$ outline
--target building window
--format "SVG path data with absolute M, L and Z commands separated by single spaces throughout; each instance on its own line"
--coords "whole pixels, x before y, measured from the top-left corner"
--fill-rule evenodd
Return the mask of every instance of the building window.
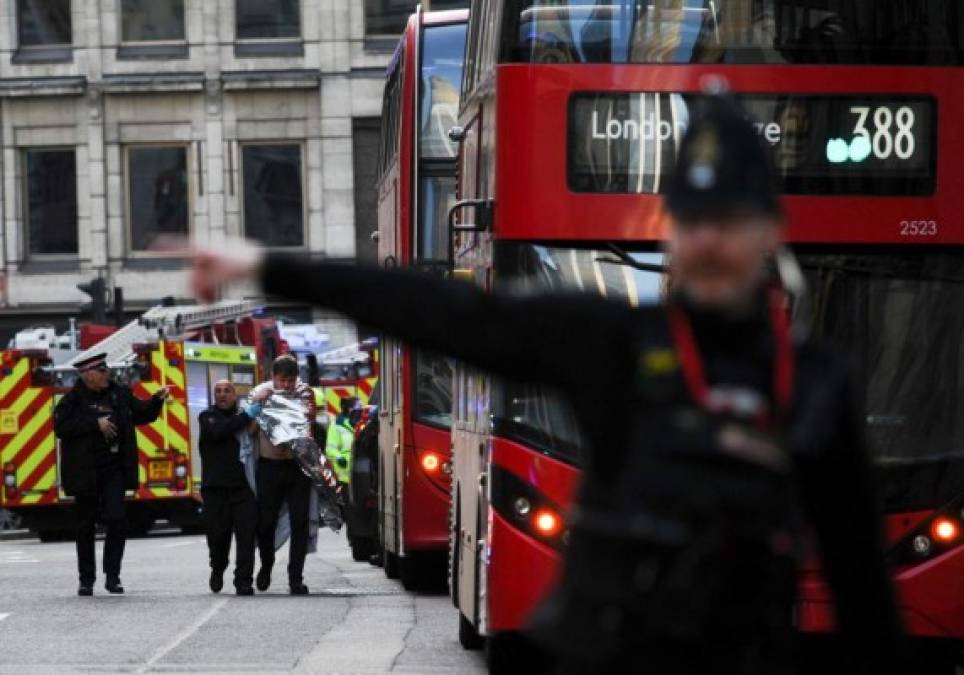
M 78 251 L 78 221 L 76 163 L 74 148 L 39 148 L 23 150 L 24 198 L 26 233 L 26 251 L 29 257 L 48 255 L 76 255 Z
M 121 0 L 121 29 L 122 41 L 126 43 L 139 42 L 173 42 L 185 40 L 185 21 L 184 0 Z
M 299 247 L 304 245 L 304 212 L 302 166 L 302 146 L 298 144 L 245 144 L 242 149 L 243 199 L 244 203 L 244 236 L 255 239 L 267 246 L 278 247 Z
M 238 40 L 283 39 L 292 39 L 301 37 L 299 0 L 236 0 L 236 32 Z
M 19 43 L 20 47 L 41 47 L 46 46 L 69 45 L 72 41 L 70 9 L 70 0 L 17 0 L 17 8 Z
M 127 155 L 128 179 L 128 210 L 132 251 L 143 251 L 149 249 L 157 236 L 164 234 L 187 235 L 189 230 L 189 201 L 187 151 L 185 146 L 146 146 L 128 148 Z
M 407 23 L 409 16 L 414 13 L 419 2 L 415 0 L 364 0 L 365 8 L 365 27 L 367 36 L 396 36 L 402 33 Z M 468 8 L 470 4 L 469 0 L 431 0 L 431 2 L 422 2 L 423 8 L 433 11 Z

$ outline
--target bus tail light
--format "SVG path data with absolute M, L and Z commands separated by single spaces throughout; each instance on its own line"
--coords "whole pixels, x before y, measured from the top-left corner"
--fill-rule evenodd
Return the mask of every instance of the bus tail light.
M 960 533 L 960 529 L 959 524 L 949 518 L 943 516 L 934 520 L 931 528 L 931 532 L 934 539 L 940 542 L 948 543 L 957 539 Z
M 531 537 L 562 552 L 568 542 L 568 534 L 565 521 L 558 506 L 529 483 L 499 466 L 493 465 L 491 469 L 491 502 L 493 509 L 507 521 Z
M 964 544 L 964 498 L 956 500 L 924 521 L 894 546 L 891 552 L 891 560 L 896 564 L 917 564 L 933 558 Z
M 439 455 L 436 453 L 428 451 L 422 454 L 420 462 L 423 470 L 429 474 L 437 474 L 440 470 L 442 465 L 442 461 Z

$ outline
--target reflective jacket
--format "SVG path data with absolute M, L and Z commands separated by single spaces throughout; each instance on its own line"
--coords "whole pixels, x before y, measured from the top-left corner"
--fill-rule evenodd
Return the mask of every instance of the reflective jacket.
M 350 482 L 351 468 L 351 450 L 354 437 L 354 432 L 346 417 L 341 414 L 329 428 L 327 434 L 325 453 L 332 465 L 339 482 L 346 483 Z

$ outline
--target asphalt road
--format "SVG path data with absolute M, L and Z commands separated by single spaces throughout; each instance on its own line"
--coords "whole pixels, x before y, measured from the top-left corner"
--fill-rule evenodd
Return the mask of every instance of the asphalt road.
M 343 537 L 326 531 L 320 537 L 319 552 L 308 557 L 304 578 L 312 592 L 310 597 L 289 597 L 285 575 L 287 549 L 280 551 L 271 590 L 253 597 L 235 597 L 228 573 L 224 592 L 214 596 L 207 587 L 207 552 L 203 536 L 155 536 L 129 541 L 121 577 L 128 593 L 110 597 L 99 577 L 93 598 L 78 598 L 74 543 L 42 544 L 33 539 L 0 541 L 0 673 L 148 672 L 315 673 L 485 673 L 481 654 L 464 652 L 457 642 L 457 615 L 446 595 L 414 595 L 405 593 L 398 582 L 387 580 L 380 568 L 352 561 Z M 100 562 L 102 541 L 97 544 Z

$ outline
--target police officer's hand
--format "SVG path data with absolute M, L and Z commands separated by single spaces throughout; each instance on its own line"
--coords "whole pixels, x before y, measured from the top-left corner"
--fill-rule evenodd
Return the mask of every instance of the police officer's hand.
M 155 392 L 154 396 L 158 398 L 162 401 L 166 400 L 170 395 L 170 391 L 168 387 L 165 386 L 160 389 L 156 392 Z
M 213 302 L 219 294 L 219 288 L 226 284 L 252 279 L 257 276 L 263 256 L 263 249 L 242 240 L 230 240 L 216 250 L 207 250 L 197 249 L 192 252 L 193 266 L 191 285 L 194 292 L 203 302 Z
M 100 431 L 107 440 L 113 440 L 117 435 L 117 429 L 116 425 L 112 423 L 108 417 L 101 417 L 96 420 Z

